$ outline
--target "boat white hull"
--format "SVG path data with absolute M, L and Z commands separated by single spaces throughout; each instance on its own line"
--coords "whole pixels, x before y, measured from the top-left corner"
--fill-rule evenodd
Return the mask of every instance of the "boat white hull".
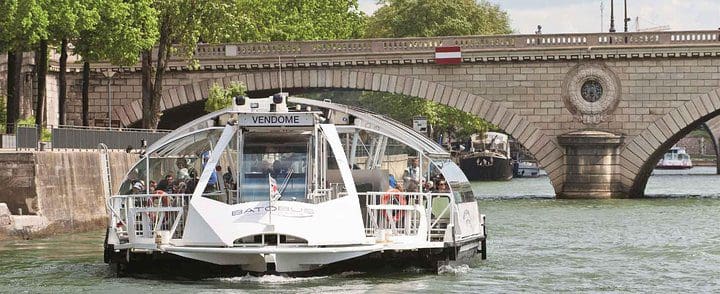
M 399 269 L 411 267 L 434 272 L 441 266 L 451 264 L 469 264 L 479 253 L 484 257 L 484 237 L 477 236 L 454 244 L 441 244 L 436 248 L 395 249 L 387 249 L 393 246 L 377 245 L 337 247 L 327 248 L 280 248 L 273 246 L 253 248 L 226 248 L 161 246 L 162 251 L 143 252 L 129 249 L 115 250 L 105 253 L 110 255 L 110 262 L 116 264 L 120 274 L 166 274 L 170 277 L 201 278 L 224 276 L 276 274 L 292 276 L 302 276 L 325 275 L 350 271 L 361 272 L 372 272 L 385 269 Z

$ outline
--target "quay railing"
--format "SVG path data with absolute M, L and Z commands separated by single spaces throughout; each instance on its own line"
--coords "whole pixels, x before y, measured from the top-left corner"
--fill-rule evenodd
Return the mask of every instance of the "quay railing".
M 101 143 L 105 144 L 109 149 L 140 149 L 150 145 L 170 132 L 169 130 L 155 130 L 145 129 L 123 128 L 92 127 L 74 126 L 50 126 L 42 130 L 36 125 L 16 125 L 14 134 L 3 134 L 0 148 L 22 150 L 67 149 L 79 149 L 94 150 Z M 45 141 L 40 135 L 44 132 L 50 137 L 50 141 Z

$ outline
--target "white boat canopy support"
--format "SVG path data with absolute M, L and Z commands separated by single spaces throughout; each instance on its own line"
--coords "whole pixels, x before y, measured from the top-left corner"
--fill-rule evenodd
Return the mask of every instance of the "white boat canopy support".
M 348 195 L 353 195 L 357 196 L 357 193 L 347 158 L 344 151 L 337 131 L 334 124 L 319 124 L 324 136 L 332 148 L 331 149 L 336 160 Z

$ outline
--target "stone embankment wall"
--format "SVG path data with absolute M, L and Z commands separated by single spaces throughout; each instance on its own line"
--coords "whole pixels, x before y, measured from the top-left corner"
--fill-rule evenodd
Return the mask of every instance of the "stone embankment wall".
M 102 166 L 103 162 L 100 152 L 46 152 L 0 153 L 0 203 L 5 203 L 8 209 L 0 209 L 0 220 L 10 220 L 0 222 L 0 230 L 22 233 L 43 234 L 65 231 L 81 230 L 104 225 L 107 216 L 105 205 L 105 189 L 102 179 Z M 127 171 L 138 159 L 138 155 L 121 152 L 109 152 L 113 191 L 117 191 Z

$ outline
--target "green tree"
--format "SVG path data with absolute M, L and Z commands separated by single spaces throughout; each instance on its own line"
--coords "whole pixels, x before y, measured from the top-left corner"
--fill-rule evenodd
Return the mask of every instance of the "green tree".
M 43 7 L 47 11 L 49 20 L 48 27 L 50 43 L 59 47 L 60 52 L 58 82 L 59 86 L 58 91 L 58 101 L 59 123 L 66 124 L 66 110 L 67 88 L 66 75 L 68 52 L 68 43 L 77 44 L 80 36 L 80 32 L 91 30 L 98 25 L 100 19 L 99 8 L 96 0 L 45 0 Z
M 486 1 L 464 0 L 449 1 L 441 0 L 383 0 L 384 5 L 380 8 L 369 18 L 365 36 L 374 38 L 387 37 L 421 37 L 444 36 L 479 35 L 508 34 L 512 32 L 509 25 L 509 19 L 507 13 L 501 10 L 499 6 Z
M 244 96 L 246 91 L 246 87 L 243 83 L 237 82 L 233 82 L 226 88 L 222 88 L 217 83 L 213 84 L 209 92 L 209 96 L 205 103 L 204 110 L 208 112 L 212 112 L 226 108 L 232 106 L 234 97 Z
M 329 39 L 339 39 L 359 37 L 363 30 L 364 16 L 357 8 L 357 0 L 236 0 L 232 1 L 212 0 L 201 1 L 195 0 L 155 0 L 153 6 L 158 12 L 159 35 L 158 48 L 154 56 L 149 49 L 142 53 L 143 117 L 142 125 L 146 128 L 155 128 L 160 118 L 160 102 L 162 90 L 162 83 L 168 60 L 173 54 L 187 58 L 190 63 L 194 65 L 193 58 L 197 43 L 298 40 Z
M 8 115 L 6 123 L 8 130 L 12 130 L 11 124 L 20 118 L 20 103 L 22 84 L 21 69 L 23 57 L 23 52 L 30 50 L 42 40 L 47 38 L 47 14 L 36 0 L 4 0 L 0 2 L 0 11 L 2 11 L 2 17 L 0 17 L 0 50 L 8 52 L 7 105 Z
M 157 40 L 157 12 L 152 6 L 153 0 L 88 0 L 88 9 L 97 11 L 99 15 L 98 25 L 84 28 L 80 30 L 75 49 L 75 53 L 83 57 L 83 87 L 82 91 L 83 125 L 88 125 L 89 94 L 90 62 L 105 60 L 117 65 L 135 65 L 139 60 L 139 52 L 150 50 Z

